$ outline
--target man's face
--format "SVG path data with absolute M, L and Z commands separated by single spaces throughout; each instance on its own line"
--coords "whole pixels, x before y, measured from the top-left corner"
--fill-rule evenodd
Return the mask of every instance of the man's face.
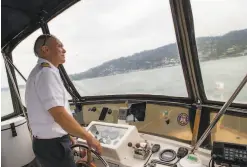
M 63 45 L 60 40 L 57 39 L 53 37 L 51 37 L 47 42 L 47 48 L 46 53 L 47 57 L 52 63 L 56 65 L 63 64 L 65 61 L 65 55 L 66 51 L 63 47 Z

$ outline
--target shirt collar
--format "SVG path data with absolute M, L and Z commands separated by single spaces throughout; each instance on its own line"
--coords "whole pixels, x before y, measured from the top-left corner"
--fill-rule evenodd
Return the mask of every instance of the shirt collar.
M 38 58 L 38 62 L 36 63 L 40 64 L 45 62 L 49 64 L 52 68 L 53 69 L 58 72 L 59 72 L 58 68 L 53 65 L 52 63 L 47 60 L 42 58 Z

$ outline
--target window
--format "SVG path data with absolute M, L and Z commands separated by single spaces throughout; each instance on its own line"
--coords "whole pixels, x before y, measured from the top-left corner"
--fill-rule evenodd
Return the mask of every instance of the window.
M 246 144 L 247 142 L 247 116 L 245 117 L 232 116 L 228 115 L 224 115 L 219 121 L 213 129 L 211 135 L 212 142 L 215 141 L 225 142 L 242 144 Z M 216 113 L 212 113 L 210 117 L 211 117 L 211 122 L 216 115 Z
M 245 21 L 247 1 L 243 0 L 225 1 L 221 0 L 209 1 L 204 1 L 192 0 L 192 8 L 197 46 L 204 85 L 206 95 L 208 100 L 226 101 L 229 99 L 246 74 L 247 70 L 247 25 Z M 246 84 L 242 90 L 236 98 L 234 102 L 247 104 L 247 86 Z
M 14 112 L 13 105 L 10 92 L 7 76 L 6 69 L 3 57 L 0 59 L 2 60 L 1 65 L 1 117 L 7 116 L 8 115 Z
M 82 96 L 112 95 L 125 94 L 145 94 L 184 97 L 188 96 L 177 47 L 175 34 L 169 1 L 159 0 L 154 1 L 152 0 L 127 0 L 123 1 L 109 0 L 99 1 L 93 0 L 87 1 L 79 2 L 48 23 L 49 28 L 51 33 L 58 37 L 63 43 L 67 51 L 66 56 L 66 62 L 64 65 L 70 77 L 81 95 Z

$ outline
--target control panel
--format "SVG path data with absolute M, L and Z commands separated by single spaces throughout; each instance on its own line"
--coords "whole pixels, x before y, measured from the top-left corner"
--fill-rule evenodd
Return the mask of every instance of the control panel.
M 113 160 L 121 161 L 129 157 L 133 154 L 133 150 L 131 147 L 127 147 L 129 143 L 140 143 L 145 142 L 145 140 L 141 138 L 136 127 L 132 125 L 108 123 L 104 122 L 93 121 L 87 126 L 86 130 L 93 135 L 96 139 L 100 141 L 103 149 L 104 155 L 104 156 L 109 158 Z M 86 140 L 78 139 L 78 142 L 81 142 L 86 144 Z
M 98 121 L 92 121 L 86 128 L 87 131 L 93 135 L 96 139 L 100 141 L 103 151 L 103 157 L 111 166 L 126 167 L 136 166 L 145 167 L 152 167 L 158 165 L 163 165 L 168 166 L 175 165 L 178 161 L 178 160 L 187 155 L 188 151 L 187 149 L 182 147 L 180 148 L 176 148 L 168 144 L 161 144 L 148 141 L 142 138 L 138 132 L 137 128 L 135 126 L 126 124 L 119 124 L 109 123 Z M 82 140 L 83 139 L 78 139 L 78 143 L 86 144 L 86 141 Z
M 111 147 L 117 145 L 121 140 L 124 135 L 128 129 L 129 128 L 124 127 L 120 127 L 110 126 L 98 124 L 93 124 L 89 129 L 88 131 L 92 134 L 93 134 L 94 137 L 100 141 L 100 143 L 111 146 Z
M 211 154 L 216 164 L 219 165 L 223 163 L 226 164 L 232 165 L 247 166 L 247 145 L 234 144 L 230 143 L 218 142 L 214 142 L 213 145 L 213 149 Z

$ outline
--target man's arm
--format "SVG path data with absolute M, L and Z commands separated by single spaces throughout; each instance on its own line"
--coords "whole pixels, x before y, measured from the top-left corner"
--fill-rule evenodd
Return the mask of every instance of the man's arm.
M 92 135 L 85 130 L 85 128 L 81 127 L 79 123 L 70 115 L 68 113 L 64 107 L 62 106 L 56 106 L 58 107 L 54 107 L 48 110 L 53 117 L 55 121 L 56 122 L 66 131 L 72 135 L 76 136 L 85 140 L 92 140 Z
M 86 140 L 89 147 L 94 147 L 99 154 L 103 153 L 102 152 L 102 148 L 98 140 L 97 140 L 89 133 L 84 129 L 86 128 L 81 127 L 77 121 L 70 115 L 68 113 L 65 109 L 64 107 L 56 106 L 58 107 L 54 107 L 48 110 L 53 117 L 55 121 L 56 122 L 66 131 L 72 135 L 73 135 Z

